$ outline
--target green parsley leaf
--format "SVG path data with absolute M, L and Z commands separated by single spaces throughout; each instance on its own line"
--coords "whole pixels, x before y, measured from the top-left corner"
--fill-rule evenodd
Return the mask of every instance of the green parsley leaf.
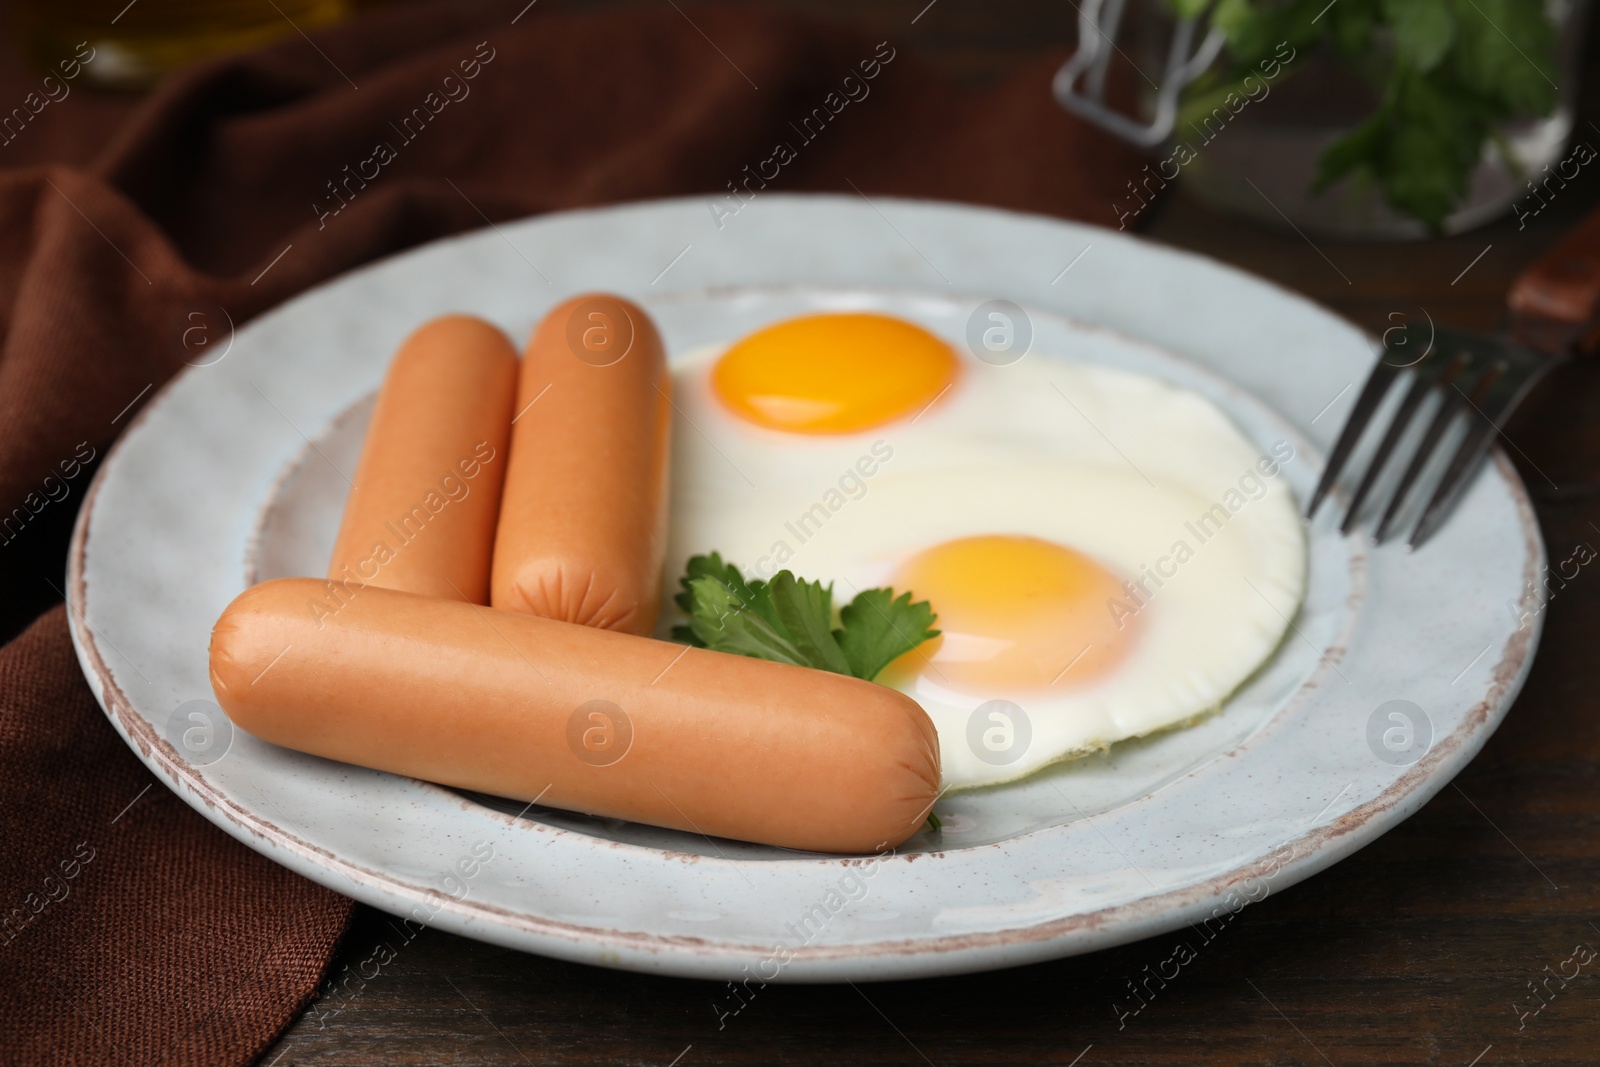
M 681 592 L 674 597 L 675 602 L 692 623 L 675 626 L 672 632 L 673 639 L 699 647 L 707 647 L 707 642 L 694 627 L 696 618 L 720 619 L 726 608 L 720 607 L 714 610 L 708 607 L 697 612 L 692 582 L 700 578 L 710 578 L 726 589 L 730 605 L 753 611 L 776 629 L 778 621 L 767 596 L 764 583 L 757 581 L 746 583 L 737 567 L 724 562 L 717 552 L 693 557 L 686 564 L 686 573 L 680 580 Z
M 1224 31 L 1228 36 L 1230 43 L 1244 43 L 1245 36 L 1255 28 L 1259 20 L 1249 0 L 1219 0 L 1212 11 L 1211 18 L 1212 25 Z
M 842 610 L 840 644 L 853 673 L 858 677 L 873 678 L 894 659 L 940 633 L 931 628 L 936 617 L 927 602 L 912 603 L 909 591 L 897 597 L 891 589 L 871 589 L 860 592 L 852 602 Z
M 798 665 L 810 665 L 810 660 L 789 638 L 785 632 L 752 606 L 752 601 L 740 598 L 729 584 L 713 575 L 687 579 L 692 608 L 690 628 L 700 644 L 704 647 Z
M 774 577 L 770 586 L 771 599 L 779 619 L 797 647 L 811 665 L 836 673 L 855 674 L 831 628 L 833 618 L 831 587 L 824 587 L 821 583 L 798 580 L 789 571 L 781 571 Z
M 1327 33 L 1338 52 L 1348 61 L 1361 62 L 1369 57 L 1377 31 L 1381 28 L 1382 19 L 1376 0 L 1341 0 L 1331 8 L 1325 20 L 1328 24 Z
M 1414 69 L 1424 73 L 1434 68 L 1451 48 L 1455 34 L 1455 19 L 1451 4 L 1440 0 L 1382 0 L 1382 11 L 1393 32 L 1395 45 L 1399 56 L 1409 62 Z
M 1549 115 L 1556 107 L 1556 30 L 1541 0 L 1336 0 L 1217 0 L 1210 21 L 1227 35 L 1226 57 L 1185 90 L 1178 129 L 1190 129 L 1230 96 L 1257 82 L 1297 78 L 1331 56 L 1373 86 L 1373 113 L 1323 151 L 1313 193 L 1344 179 L 1372 182 L 1392 207 L 1437 231 L 1468 194 L 1471 177 L 1488 146 L 1499 144 L 1499 129 L 1513 120 Z M 1196 0 L 1167 0 L 1179 17 L 1196 14 Z
M 939 634 L 932 627 L 935 617 L 927 602 L 912 603 L 909 592 L 898 596 L 890 589 L 863 590 L 840 613 L 840 628 L 833 628 L 832 586 L 798 579 L 789 571 L 780 571 L 770 582 L 746 581 L 738 569 L 715 553 L 690 558 L 674 600 L 690 621 L 673 629 L 674 638 L 699 647 L 809 667 L 872 680 L 892 660 Z

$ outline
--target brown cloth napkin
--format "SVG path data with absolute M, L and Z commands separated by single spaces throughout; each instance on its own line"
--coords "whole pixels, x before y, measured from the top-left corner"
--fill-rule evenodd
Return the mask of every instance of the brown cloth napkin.
M 536 212 L 676 194 L 722 195 L 819 105 L 839 111 L 768 187 L 962 199 L 1104 222 L 1140 160 L 1057 109 L 1048 88 L 1061 55 L 1046 56 L 981 93 L 943 81 L 898 42 L 747 9 L 657 6 L 576 15 L 518 1 L 397 7 L 333 30 L 183 73 L 143 102 L 96 95 L 78 83 L 10 69 L 0 79 L 0 117 L 15 103 L 31 116 L 0 131 L 0 587 L 15 637 L 0 654 L 0 1063 L 235 1064 L 257 1057 L 312 996 L 349 916 L 351 902 L 293 875 L 225 836 L 154 779 L 113 732 L 80 677 L 59 603 L 64 543 L 89 474 L 64 472 L 104 451 L 158 386 L 198 354 L 184 339 L 192 310 L 221 306 L 238 323 L 341 271 L 431 239 Z M 392 146 L 377 174 L 336 199 L 328 187 L 356 169 L 371 175 L 376 145 Z

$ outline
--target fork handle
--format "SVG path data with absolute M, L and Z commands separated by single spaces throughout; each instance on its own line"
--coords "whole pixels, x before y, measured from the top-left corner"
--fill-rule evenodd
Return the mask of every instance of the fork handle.
M 1507 298 L 1511 316 L 1510 333 L 1514 339 L 1545 352 L 1591 354 L 1600 348 L 1600 210 L 1589 215 L 1515 279 Z

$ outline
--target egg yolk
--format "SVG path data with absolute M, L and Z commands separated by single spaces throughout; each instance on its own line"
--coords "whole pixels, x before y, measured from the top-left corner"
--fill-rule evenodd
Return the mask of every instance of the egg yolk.
M 1125 656 L 1136 635 L 1137 617 L 1111 611 L 1108 601 L 1126 601 L 1121 582 L 1093 559 L 1060 544 L 1027 536 L 983 535 L 948 541 L 925 550 L 908 560 L 895 575 L 894 586 L 932 604 L 940 636 L 895 660 L 880 679 L 894 685 L 921 675 L 943 686 L 973 695 L 990 696 L 1006 691 L 1060 689 L 1084 684 L 1107 672 Z
M 952 384 L 958 372 L 958 360 L 949 345 L 917 325 L 889 316 L 869 313 L 829 313 L 793 319 L 764 328 L 734 344 L 717 362 L 710 377 L 715 394 L 734 413 L 759 426 L 803 434 L 843 434 L 872 428 L 924 410 Z

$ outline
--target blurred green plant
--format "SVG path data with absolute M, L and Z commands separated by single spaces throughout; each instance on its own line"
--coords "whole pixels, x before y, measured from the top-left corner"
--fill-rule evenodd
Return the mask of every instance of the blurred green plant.
M 1348 176 L 1364 174 L 1376 182 L 1390 206 L 1439 232 L 1448 214 L 1463 200 L 1486 143 L 1495 145 L 1515 172 L 1519 168 L 1499 134 L 1500 125 L 1514 119 L 1546 116 L 1556 107 L 1555 62 L 1556 31 L 1540 0 L 1332 0 L 1216 0 L 1211 23 L 1226 33 L 1226 57 L 1191 86 L 1185 108 L 1235 88 L 1284 41 L 1299 53 L 1326 48 L 1372 82 L 1381 100 L 1371 117 L 1334 143 L 1320 156 L 1314 193 Z M 1167 0 L 1181 18 L 1202 15 L 1213 0 Z

